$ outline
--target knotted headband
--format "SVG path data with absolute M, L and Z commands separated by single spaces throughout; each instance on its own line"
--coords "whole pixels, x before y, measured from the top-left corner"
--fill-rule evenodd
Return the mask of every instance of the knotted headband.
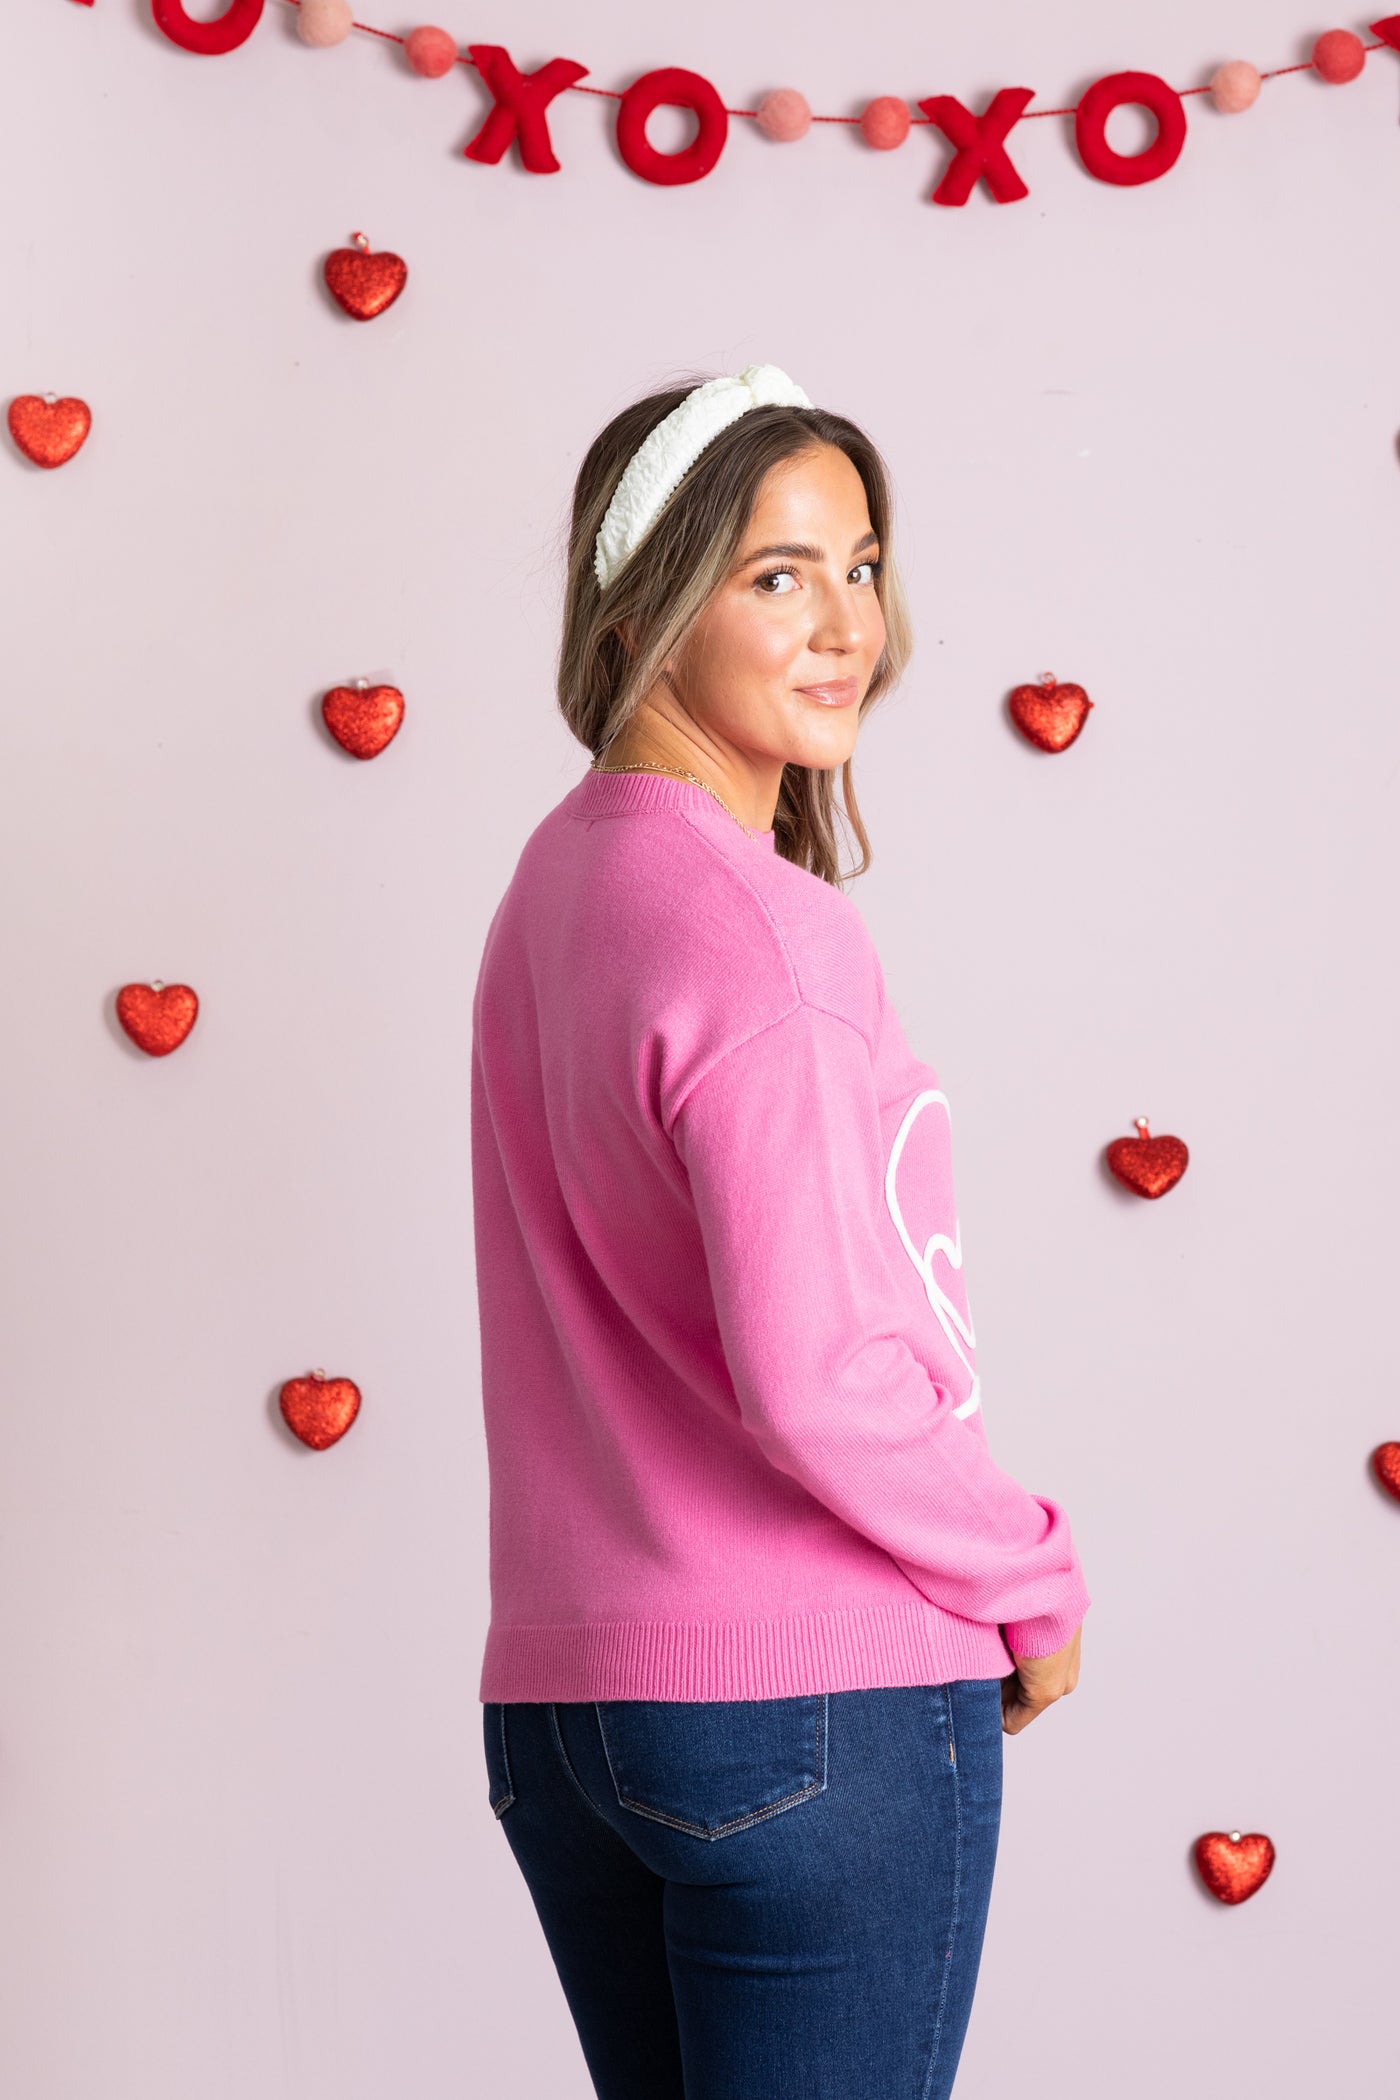
M 770 405 L 812 407 L 809 397 L 779 368 L 770 364 L 751 364 L 738 374 L 721 376 L 697 387 L 652 430 L 628 462 L 611 499 L 596 540 L 594 566 L 600 588 L 605 589 L 618 574 L 700 453 L 729 425 L 754 407 Z

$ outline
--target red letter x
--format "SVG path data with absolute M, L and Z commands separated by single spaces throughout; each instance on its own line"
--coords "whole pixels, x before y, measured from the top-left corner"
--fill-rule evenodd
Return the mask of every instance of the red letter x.
M 521 75 L 503 47 L 469 44 L 467 54 L 494 98 L 494 105 L 479 131 L 463 150 L 465 156 L 489 165 L 498 162 L 513 139 L 518 138 L 520 157 L 526 169 L 533 172 L 558 172 L 560 166 L 552 151 L 545 110 L 556 95 L 586 75 L 588 68 L 563 58 L 555 58 L 533 73 Z
M 921 101 L 917 107 L 945 134 L 957 150 L 931 200 L 956 207 L 965 203 L 978 176 L 983 175 L 996 202 L 1017 201 L 1029 193 L 1006 153 L 1002 141 L 1033 98 L 1034 90 L 1007 87 L 997 92 L 982 117 L 975 117 L 954 96 L 940 95 Z

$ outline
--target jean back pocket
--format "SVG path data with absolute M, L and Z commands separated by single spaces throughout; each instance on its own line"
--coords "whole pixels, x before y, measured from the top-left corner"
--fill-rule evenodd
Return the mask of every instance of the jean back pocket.
M 495 1815 L 500 1818 L 514 1802 L 515 1796 L 506 1735 L 506 1708 L 502 1702 L 483 1702 L 484 1739 L 490 1802 Z
M 703 1839 L 718 1839 L 780 1814 L 826 1789 L 828 1698 L 824 1693 L 745 1701 L 691 1702 L 656 1700 L 594 1702 L 596 1714 L 618 1802 L 623 1808 Z

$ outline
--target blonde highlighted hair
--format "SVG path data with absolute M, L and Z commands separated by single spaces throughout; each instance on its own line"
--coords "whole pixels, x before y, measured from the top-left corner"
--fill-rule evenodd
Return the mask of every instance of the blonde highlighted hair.
M 601 591 L 593 570 L 598 529 L 626 464 L 653 428 L 701 381 L 694 380 L 647 396 L 613 417 L 590 445 L 577 475 L 571 512 L 563 625 L 557 665 L 557 696 L 564 719 L 595 760 L 603 758 L 730 571 L 742 545 L 763 479 L 772 467 L 816 445 L 832 444 L 847 456 L 860 474 L 882 559 L 875 586 L 885 620 L 886 640 L 860 708 L 860 719 L 904 671 L 912 647 L 907 608 L 892 553 L 892 484 L 881 454 L 862 430 L 844 417 L 816 408 L 758 406 L 736 420 L 703 450 L 611 585 Z M 836 835 L 835 769 L 784 766 L 774 818 L 777 852 L 835 885 L 869 869 L 872 851 L 855 798 L 850 759 L 841 766 L 841 814 L 861 852 L 859 864 L 840 871 Z M 625 649 L 618 628 L 626 621 L 633 649 Z

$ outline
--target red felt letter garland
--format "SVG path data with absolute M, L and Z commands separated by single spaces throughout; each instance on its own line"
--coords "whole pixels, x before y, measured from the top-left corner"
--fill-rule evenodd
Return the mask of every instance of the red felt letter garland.
M 1002 89 L 978 119 L 954 96 L 930 96 L 917 104 L 929 123 L 943 129 L 956 150 L 931 201 L 963 205 L 980 175 L 997 202 L 1022 200 L 1029 192 L 1004 150 L 1005 134 L 1023 116 L 1073 115 L 1081 163 L 1096 179 L 1118 186 L 1140 185 L 1164 175 L 1180 156 L 1186 133 L 1184 95 L 1209 92 L 1216 109 L 1234 113 L 1251 107 L 1264 79 L 1308 69 L 1294 64 L 1263 75 L 1241 60 L 1217 66 L 1207 85 L 1179 92 L 1155 74 L 1128 69 L 1094 80 L 1074 110 L 1028 110 L 1030 90 Z M 644 74 L 619 97 L 610 90 L 582 90 L 618 100 L 618 149 L 626 167 L 651 183 L 669 186 L 693 182 L 711 171 L 724 147 L 729 114 L 750 118 L 767 137 L 788 141 L 801 137 L 815 119 L 797 89 L 771 90 L 755 108 L 730 112 L 708 79 L 676 66 Z M 496 163 L 514 138 L 530 172 L 558 172 L 544 113 L 554 96 L 586 78 L 586 67 L 556 58 L 532 74 L 521 74 L 502 46 L 469 45 L 469 58 L 493 97 L 493 107 L 462 154 L 477 161 Z M 351 0 L 293 0 L 300 39 L 315 46 L 339 42 L 354 28 L 399 44 L 411 69 L 431 78 L 451 72 L 458 55 L 450 33 L 426 24 L 401 36 L 354 19 Z M 184 50 L 221 55 L 245 42 L 262 16 L 264 0 L 226 0 L 214 20 L 191 19 L 184 0 L 151 0 L 153 19 L 164 36 Z M 1370 50 L 1352 30 L 1336 28 L 1315 37 L 1310 64 L 1315 76 L 1334 84 L 1359 78 Z M 814 121 L 858 124 L 867 144 L 884 151 L 900 146 L 911 128 L 908 104 L 901 96 L 877 96 L 858 117 L 824 117 Z M 698 136 L 677 153 L 661 153 L 646 140 L 646 119 L 663 102 L 690 109 L 698 119 Z M 1157 135 L 1141 153 L 1118 153 L 1107 145 L 1106 121 L 1124 101 L 1140 105 L 1154 116 Z M 1384 46 L 1400 51 L 1400 16 L 1392 15 L 1368 25 Z
M 976 117 L 951 95 L 937 95 L 919 102 L 919 108 L 947 137 L 957 149 L 931 199 L 951 207 L 964 205 L 978 176 L 983 176 L 996 202 L 1017 201 L 1030 193 L 1004 150 L 1004 139 L 1032 99 L 1035 91 L 1018 87 L 999 90 L 982 116 Z
M 1180 96 L 1161 77 L 1138 71 L 1125 71 L 1100 78 L 1086 91 L 1075 112 L 1075 142 L 1084 167 L 1098 179 L 1117 185 L 1135 185 L 1161 177 L 1175 164 L 1186 138 L 1186 116 Z M 1127 102 L 1145 106 L 1157 120 L 1157 135 L 1149 147 L 1137 155 L 1120 155 L 1106 144 L 1106 122 L 1112 111 Z
M 545 111 L 552 100 L 561 92 L 585 76 L 588 68 L 558 56 L 532 74 L 521 74 L 504 48 L 476 43 L 468 46 L 468 54 L 494 98 L 494 105 L 482 126 L 463 150 L 464 156 L 484 164 L 497 164 L 513 139 L 518 141 L 521 162 L 529 172 L 558 172 L 560 165 L 553 152 Z
M 674 67 L 655 70 L 640 77 L 622 94 L 618 109 L 616 132 L 619 153 L 630 170 L 654 184 L 670 186 L 692 182 L 708 174 L 716 164 L 727 139 L 728 114 L 713 84 L 692 71 Z M 646 123 L 654 111 L 665 104 L 693 110 L 699 126 L 695 139 L 679 152 L 667 154 L 657 151 L 646 138 Z
M 183 49 L 206 55 L 222 55 L 242 44 L 250 37 L 262 14 L 264 0 L 231 0 L 223 13 L 210 21 L 190 18 L 180 0 L 152 0 L 153 17 L 157 26 L 170 40 Z

